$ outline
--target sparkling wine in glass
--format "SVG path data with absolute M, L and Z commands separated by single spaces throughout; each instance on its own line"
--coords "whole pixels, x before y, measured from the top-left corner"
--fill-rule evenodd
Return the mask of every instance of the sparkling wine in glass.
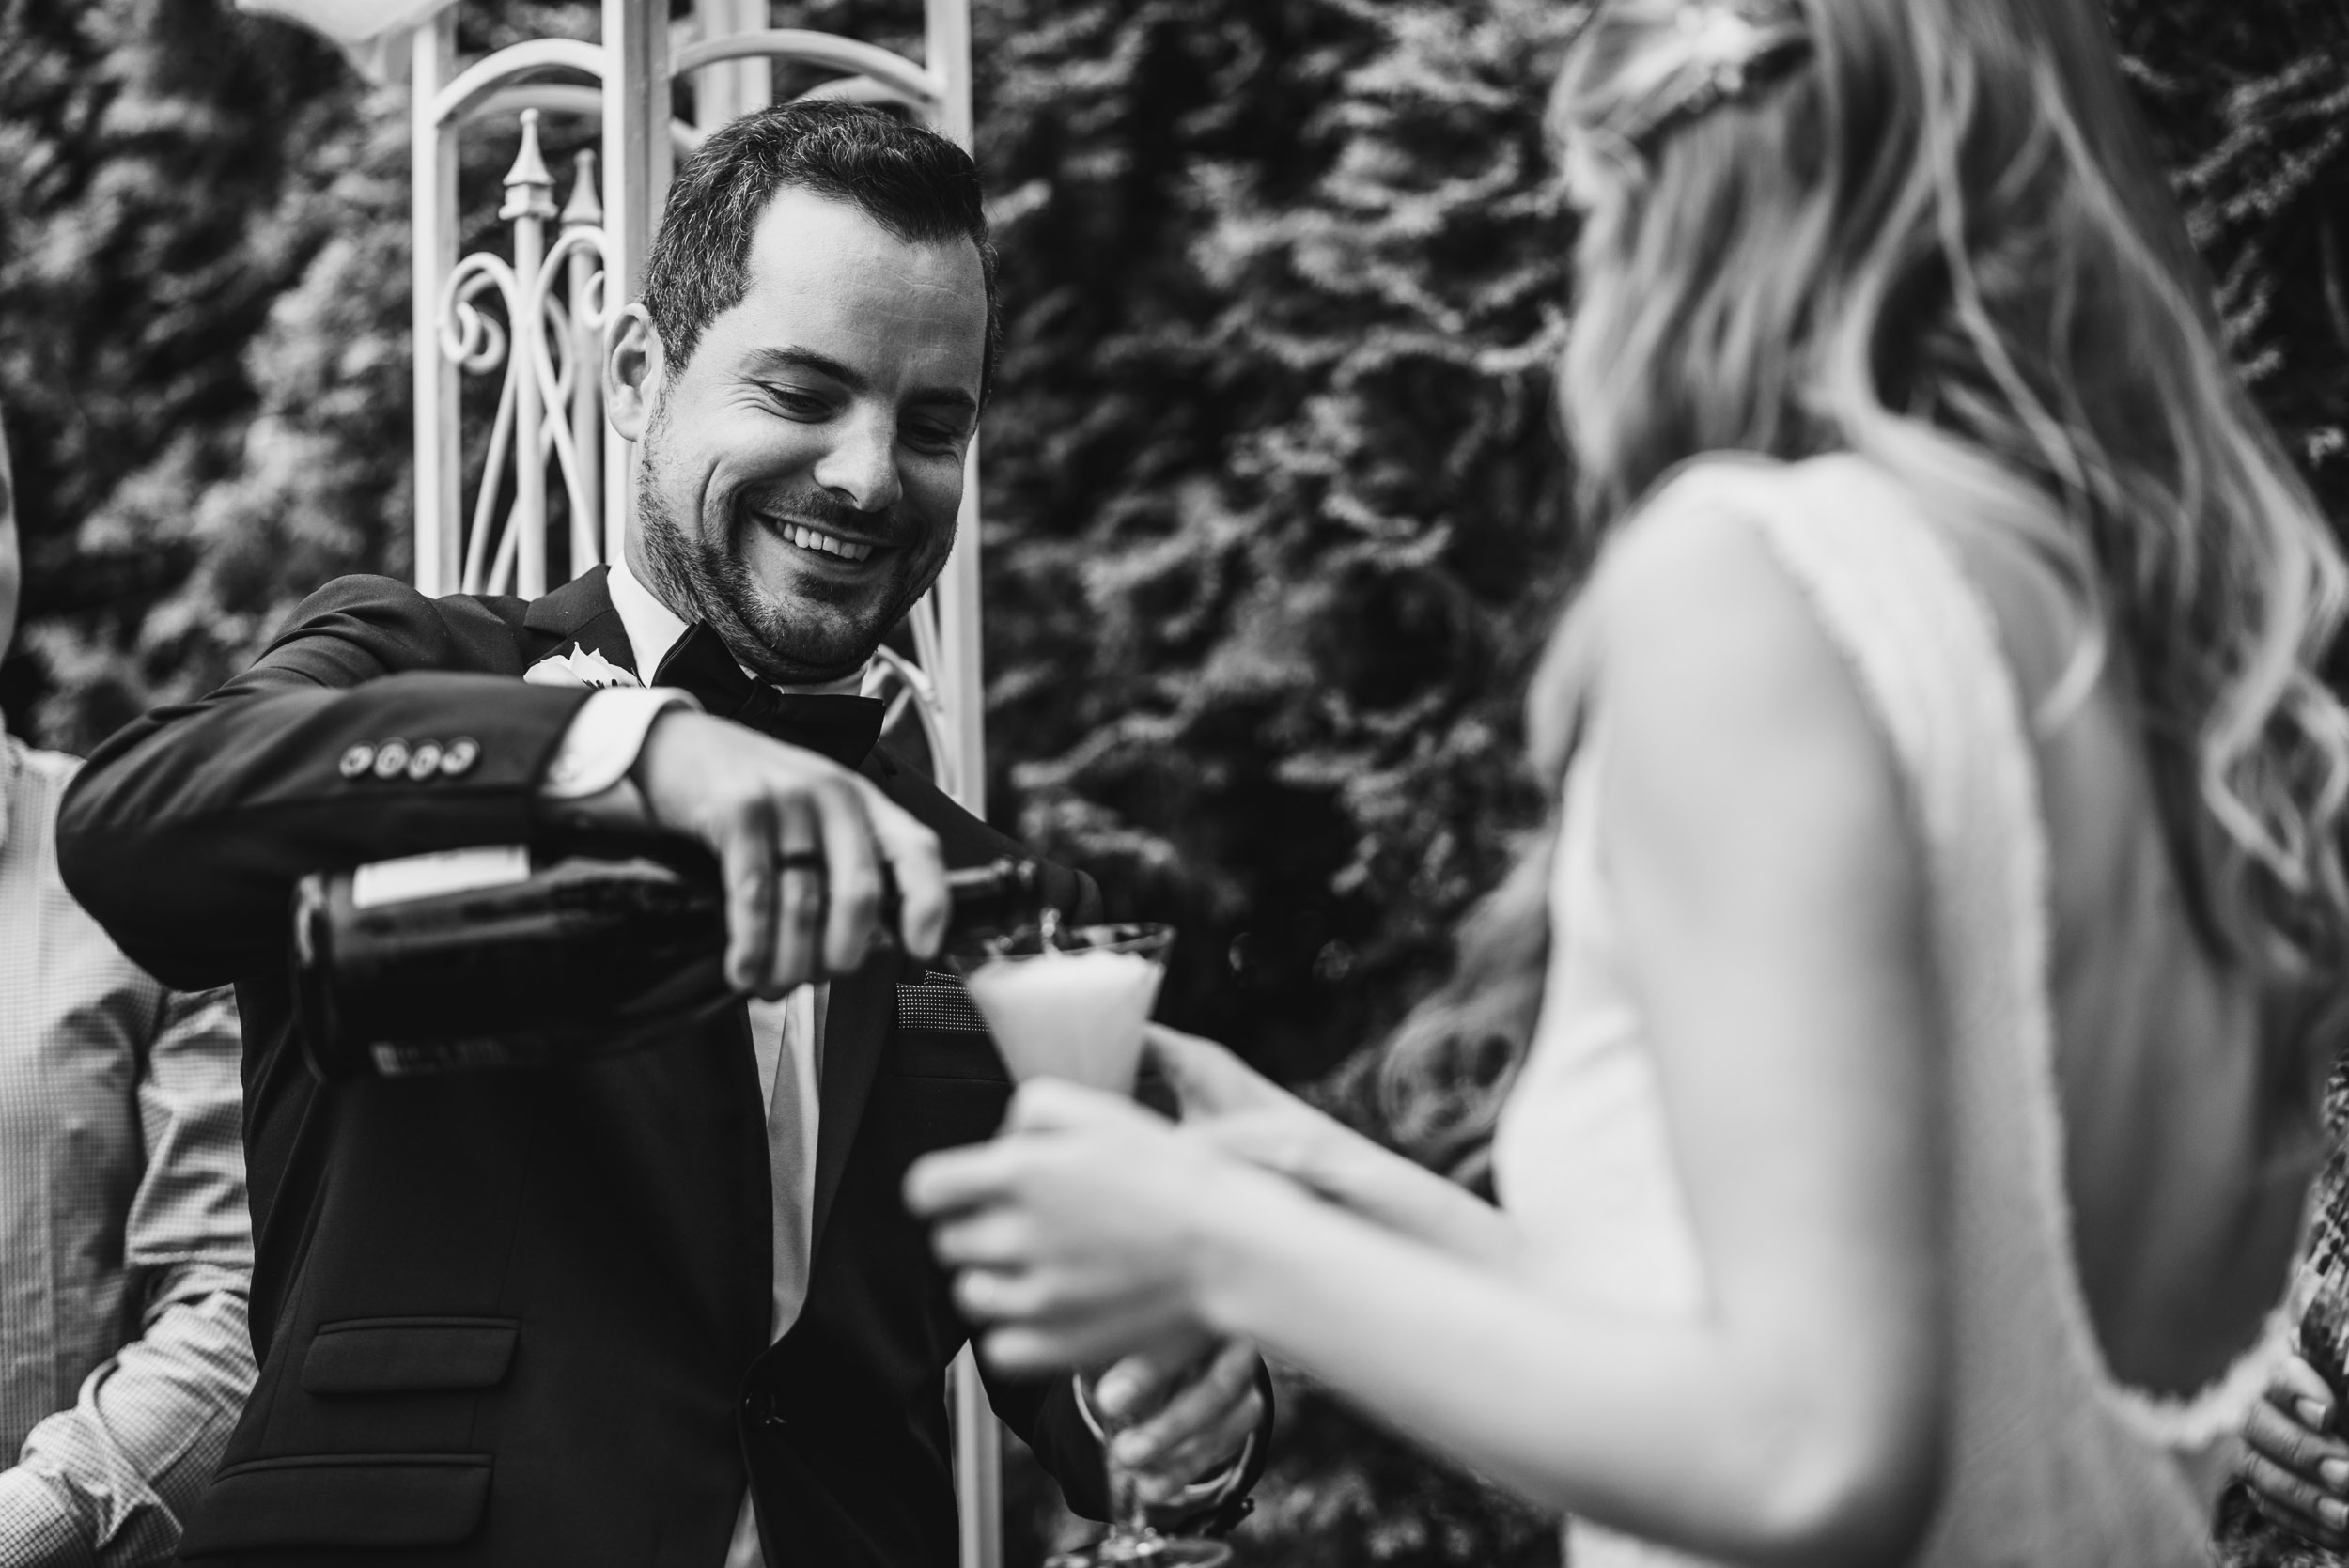
M 1174 931 L 1165 924 L 1112 924 L 1063 927 L 1049 908 L 1043 924 L 951 952 L 949 955 L 1015 1079 L 1056 1078 L 1129 1095 L 1136 1088 L 1147 1019 L 1159 992 Z M 1132 1477 L 1113 1459 L 1104 1455 L 1113 1519 L 1107 1535 L 1090 1546 L 1049 1559 L 1045 1568 L 1217 1568 L 1231 1561 L 1231 1549 L 1219 1542 L 1165 1535 L 1151 1526 Z M 1106 1435 L 1112 1441 L 1123 1427 L 1102 1418 Z

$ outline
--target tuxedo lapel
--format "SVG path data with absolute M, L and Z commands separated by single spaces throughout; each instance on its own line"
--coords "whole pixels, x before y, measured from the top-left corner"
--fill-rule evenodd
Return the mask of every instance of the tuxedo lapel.
M 622 620 L 611 599 L 608 582 L 609 567 L 599 566 L 533 601 L 524 613 L 524 628 L 543 642 L 528 654 L 533 660 L 574 644 L 643 678 Z
M 895 1021 L 896 984 L 905 960 L 893 950 L 874 955 L 852 975 L 833 982 L 824 1027 L 820 1072 L 818 1145 L 811 1226 L 811 1257 L 820 1243 L 827 1216 L 836 1195 L 879 1072 L 880 1059 Z M 926 822 L 935 814 L 899 796 L 900 768 L 884 748 L 874 747 L 859 770 L 894 801 Z M 949 863 L 963 863 L 956 860 L 949 845 Z

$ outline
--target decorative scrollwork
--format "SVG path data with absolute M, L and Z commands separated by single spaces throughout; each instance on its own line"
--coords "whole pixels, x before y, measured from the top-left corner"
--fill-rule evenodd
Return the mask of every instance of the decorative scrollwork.
M 594 378 L 599 368 L 581 349 L 599 343 L 611 317 L 603 299 L 605 240 L 600 228 L 576 226 L 566 230 L 549 250 L 524 302 L 522 318 L 539 325 L 527 338 L 527 354 L 540 390 L 539 406 L 546 411 L 544 433 L 566 482 L 574 516 L 592 509 L 589 498 L 593 478 L 568 416 L 582 377 Z M 567 305 L 553 291 L 558 282 L 568 283 L 569 261 L 574 255 L 593 260 L 598 270 L 586 275 Z
M 552 246 L 547 241 L 553 181 L 539 152 L 536 109 L 521 113 L 522 145 L 506 180 L 507 201 L 501 214 L 513 222 L 513 260 L 480 252 L 462 257 L 443 282 L 434 318 L 441 353 L 468 375 L 503 374 L 479 485 L 463 541 L 460 586 L 469 593 L 544 592 L 548 523 L 547 472 L 551 462 L 562 477 L 571 520 L 570 562 L 574 574 L 601 558 L 600 474 L 596 450 L 602 414 L 594 355 L 610 315 L 603 286 L 607 252 L 593 184 L 592 161 L 583 156 L 571 207 Z M 498 505 L 510 480 L 511 502 L 501 516 Z M 500 313 L 485 308 L 493 294 Z
M 486 374 L 505 362 L 507 346 L 506 330 L 494 318 L 483 314 L 473 302 L 495 288 L 511 317 L 517 291 L 513 271 L 500 256 L 477 252 L 461 259 L 444 283 L 438 309 L 440 345 L 443 354 L 468 374 Z

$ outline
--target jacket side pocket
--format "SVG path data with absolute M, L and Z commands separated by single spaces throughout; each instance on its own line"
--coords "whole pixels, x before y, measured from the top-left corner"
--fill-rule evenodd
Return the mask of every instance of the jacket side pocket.
M 259 1549 L 448 1545 L 464 1541 L 478 1529 L 488 1502 L 492 1465 L 489 1454 L 313 1455 L 269 1459 L 228 1467 L 213 1478 L 179 1548 L 186 1559 Z

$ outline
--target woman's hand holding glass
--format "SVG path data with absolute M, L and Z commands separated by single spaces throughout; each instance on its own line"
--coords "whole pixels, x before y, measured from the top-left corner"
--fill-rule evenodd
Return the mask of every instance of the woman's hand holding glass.
M 1063 1133 L 1058 1144 L 1007 1155 L 1003 1141 L 923 1161 L 909 1176 L 905 1193 L 914 1213 L 942 1219 L 936 1247 L 943 1262 L 961 1270 L 955 1293 L 973 1322 L 1026 1321 L 1055 1300 L 1055 1265 L 1034 1259 L 1034 1237 L 1050 1232 L 1033 1211 L 1039 1168 L 1083 1132 L 1164 1125 L 1130 1105 L 1147 1021 L 1174 932 L 1161 924 L 1064 926 L 1050 909 L 1037 927 L 981 939 L 948 955 L 1020 1086 L 1004 1131 Z M 1108 1367 L 1077 1382 L 1078 1399 L 1104 1442 L 1111 1530 L 1086 1549 L 1051 1558 L 1046 1568 L 1220 1568 L 1232 1557 L 1223 1544 L 1159 1530 L 1149 1516 L 1152 1503 L 1219 1502 L 1266 1414 L 1253 1347 L 1206 1333 L 1174 1296 L 1153 1289 L 1148 1260 L 1128 1256 L 1057 1271 L 1097 1287 L 1090 1301 L 1098 1354 L 1071 1343 L 1021 1344 L 1018 1329 L 983 1335 L 981 1352 L 998 1367 Z
M 1449 1252 L 1492 1261 L 1514 1253 L 1514 1228 L 1486 1203 L 1377 1145 L 1265 1079 L 1219 1044 L 1153 1025 L 1147 1049 L 1179 1096 L 1185 1119 L 1176 1126 L 1125 1098 L 1049 1079 L 1020 1087 L 1002 1134 L 994 1142 L 926 1156 L 909 1174 L 906 1194 L 914 1212 L 938 1221 L 933 1243 L 941 1261 L 957 1271 L 957 1296 L 972 1321 L 988 1326 L 981 1346 L 993 1364 L 1016 1372 L 1097 1364 L 1173 1337 L 1231 1331 L 1216 1313 L 1214 1237 L 1220 1222 L 1259 1199 L 1273 1179 Z
M 1049 1078 L 1020 1085 L 1001 1135 L 991 1142 L 926 1155 L 909 1173 L 905 1194 L 913 1212 L 934 1221 L 933 1248 L 956 1277 L 957 1300 L 972 1322 L 988 1326 L 980 1347 L 992 1365 L 1012 1373 L 1101 1365 L 1157 1344 L 1195 1339 L 1212 1325 L 1204 1305 L 1198 1220 L 1246 1169 L 1210 1145 L 1123 1097 Z

